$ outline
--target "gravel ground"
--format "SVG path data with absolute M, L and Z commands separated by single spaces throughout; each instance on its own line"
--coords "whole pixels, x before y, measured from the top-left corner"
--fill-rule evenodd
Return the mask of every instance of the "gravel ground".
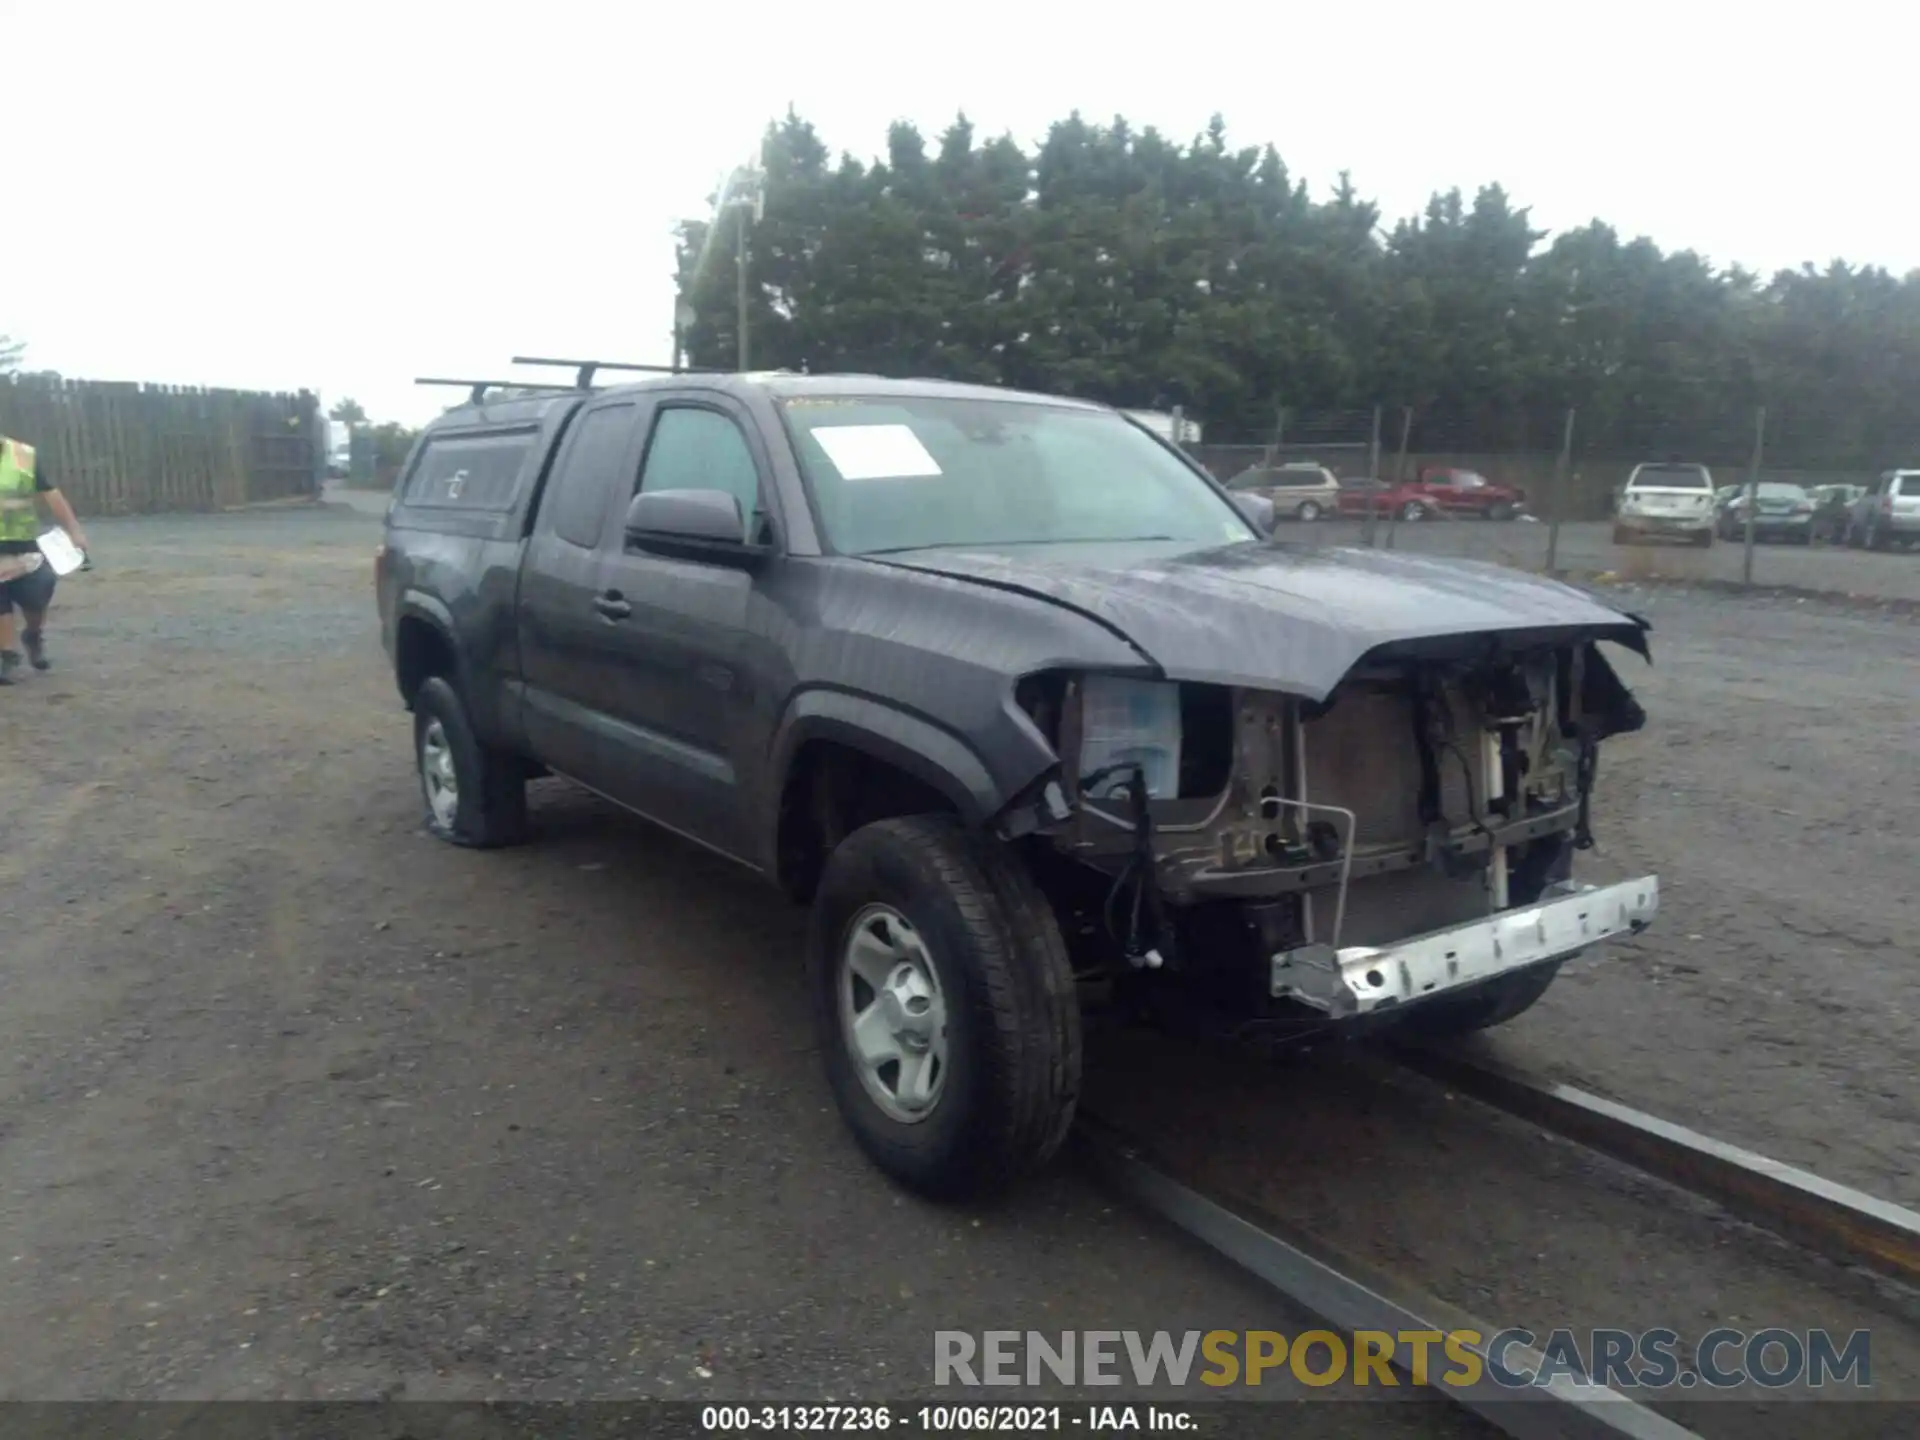
M 537 791 L 538 843 L 499 855 L 455 852 L 420 835 L 407 732 L 373 634 L 368 517 L 333 509 L 93 524 L 101 569 L 62 586 L 54 672 L 0 695 L 12 735 L 37 738 L 6 802 L 32 824 L 0 835 L 0 1315 L 0 1397 L 879 1397 L 926 1392 L 935 1328 L 1288 1328 L 1271 1298 L 1063 1167 L 1005 1205 L 968 1212 L 905 1199 L 867 1171 L 830 1113 L 798 1011 L 798 916 L 717 862 L 556 783 Z M 1538 1008 L 1485 1042 L 1497 1053 L 1911 1204 L 1920 1201 L 1912 1013 L 1914 800 L 1909 753 L 1920 648 L 1911 619 L 1844 608 L 1658 587 L 1636 597 L 1655 624 L 1656 667 L 1625 669 L 1654 716 L 1650 731 L 1609 747 L 1590 873 L 1660 872 L 1664 915 L 1643 939 L 1573 966 Z M 1355 1061 L 1319 1057 L 1248 1071 L 1150 1035 L 1098 1046 L 1092 1083 L 1103 1104 L 1280 1213 L 1332 1225 L 1449 1298 L 1502 1322 L 1698 1325 L 1712 1313 L 1788 1325 L 1874 1323 L 1877 1373 L 1909 1395 L 1912 1377 L 1881 1355 L 1914 1346 L 1904 1303 L 1492 1117 L 1387 1086 Z M 1289 1433 L 1472 1433 L 1458 1416 L 1426 1405 L 1288 1407 Z M 1804 560 L 1919 567 L 1910 557 L 1816 552 Z

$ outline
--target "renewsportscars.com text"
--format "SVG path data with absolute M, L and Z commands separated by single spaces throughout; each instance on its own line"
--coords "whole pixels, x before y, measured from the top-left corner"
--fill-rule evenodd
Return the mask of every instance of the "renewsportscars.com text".
M 934 1381 L 938 1386 L 1139 1386 L 1255 1386 L 1285 1378 L 1308 1386 L 1406 1384 L 1396 1365 L 1417 1385 L 1471 1387 L 1484 1381 L 1519 1390 L 1561 1379 L 1588 1380 L 1620 1389 L 1848 1386 L 1871 1387 L 1870 1331 L 1854 1331 L 1839 1339 L 1823 1330 L 1794 1331 L 1776 1327 L 1751 1331 L 1716 1328 L 1689 1344 L 1671 1329 L 1554 1330 L 1544 1337 L 1518 1327 L 1483 1336 L 1479 1331 L 1254 1331 L 1034 1331 L 934 1332 Z

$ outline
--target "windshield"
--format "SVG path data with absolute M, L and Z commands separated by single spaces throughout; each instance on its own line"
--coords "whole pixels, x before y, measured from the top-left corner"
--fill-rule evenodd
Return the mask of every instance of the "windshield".
M 1029 545 L 1094 541 L 1161 540 L 1217 545 L 1258 538 L 1253 528 L 1222 496 L 1155 440 L 1115 414 L 1013 401 L 906 397 L 788 399 L 781 406 L 828 539 L 841 554 L 866 554 L 930 547 Z

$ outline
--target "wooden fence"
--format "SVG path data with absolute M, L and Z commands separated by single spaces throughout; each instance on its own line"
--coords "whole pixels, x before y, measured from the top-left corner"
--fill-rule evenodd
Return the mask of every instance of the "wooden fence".
M 0 433 L 35 446 L 58 484 L 82 515 L 207 510 L 314 496 L 323 468 L 326 429 L 315 395 L 196 389 L 26 375 L 0 378 Z

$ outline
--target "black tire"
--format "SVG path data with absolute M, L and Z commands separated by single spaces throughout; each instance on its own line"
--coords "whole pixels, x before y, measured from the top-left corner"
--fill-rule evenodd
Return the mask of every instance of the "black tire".
M 953 816 L 927 815 L 879 821 L 861 828 L 832 851 L 814 901 L 808 947 L 809 983 L 828 1080 L 843 1118 L 866 1154 L 879 1169 L 913 1190 L 943 1200 L 1001 1191 L 1054 1156 L 1072 1125 L 1081 1077 L 1081 1019 L 1070 960 L 1051 909 L 1024 868 L 997 842 L 968 830 Z M 947 1066 L 933 1107 L 916 1120 L 897 1119 L 869 1093 L 841 1020 L 842 959 L 855 921 L 873 904 L 892 908 L 919 933 L 945 1002 Z
M 1318 502 L 1309 500 L 1301 502 L 1295 513 L 1298 520 L 1302 522 L 1312 522 L 1317 520 L 1322 512 L 1322 508 Z
M 1612 530 L 1612 543 L 1617 546 L 1625 546 L 1633 543 L 1633 533 L 1624 527 L 1615 524 Z
M 1417 522 L 1423 520 L 1427 513 L 1426 507 L 1418 501 L 1408 501 L 1400 507 L 1399 517 L 1402 521 L 1411 522 Z
M 1514 518 L 1515 510 L 1513 506 L 1504 502 L 1493 504 L 1486 512 L 1486 517 L 1489 521 L 1498 522 L 1510 521 Z
M 1412 1007 L 1400 1027 L 1404 1034 L 1421 1039 L 1443 1039 L 1471 1033 L 1508 1022 L 1528 1009 L 1543 996 L 1559 972 L 1561 962 L 1549 962 L 1503 976 L 1460 996 L 1438 998 Z
M 1710 548 L 1714 542 L 1714 537 L 1711 530 L 1701 532 L 1692 542 L 1696 548 Z
M 1880 528 L 1877 523 L 1871 523 L 1865 535 L 1865 548 L 1876 551 L 1886 551 L 1889 547 L 1889 538 Z
M 475 737 L 456 688 L 447 680 L 436 675 L 423 682 L 414 699 L 415 756 L 429 832 L 451 843 L 474 848 L 495 848 L 520 843 L 527 833 L 526 767 L 519 757 L 482 746 Z M 436 811 L 427 755 L 428 739 L 436 726 L 445 739 L 455 778 L 455 797 L 450 816 L 444 818 Z

